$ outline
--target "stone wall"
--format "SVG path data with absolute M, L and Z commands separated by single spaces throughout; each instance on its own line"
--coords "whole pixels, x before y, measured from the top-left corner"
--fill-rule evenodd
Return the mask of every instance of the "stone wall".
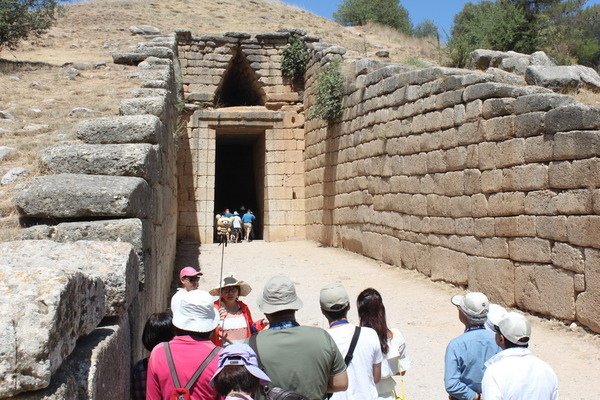
M 492 75 L 460 69 L 437 68 L 409 71 L 394 65 L 383 67 L 369 60 L 346 61 L 341 65 L 346 78 L 343 116 L 339 122 L 329 125 L 319 120 L 306 120 L 306 214 L 308 238 L 363 254 L 390 264 L 417 270 L 435 280 L 441 280 L 485 292 L 492 301 L 568 322 L 576 321 L 600 333 L 600 109 L 577 104 L 572 98 L 537 87 L 517 87 L 495 82 Z M 307 75 L 306 108 L 312 105 L 315 78 L 327 63 L 341 56 L 331 49 L 315 47 Z
M 244 137 L 258 137 L 254 150 L 256 184 L 260 203 L 258 207 L 261 212 L 262 237 L 269 241 L 304 238 L 304 118 L 302 100 L 302 88 L 281 73 L 282 50 L 287 46 L 290 31 L 252 35 L 233 32 L 218 36 L 192 36 L 190 31 L 177 31 L 178 49 L 181 66 L 183 92 L 188 118 L 187 131 L 181 134 L 178 161 L 179 209 L 178 237 L 212 244 L 216 213 L 223 210 L 215 210 L 215 156 L 217 139 L 223 135 L 238 135 L 242 141 Z M 309 43 L 319 40 L 293 30 Z
M 139 45 L 134 51 L 114 55 L 115 62 L 136 64 L 141 87 L 132 91 L 129 98 L 121 100 L 119 116 L 99 118 L 82 122 L 74 129 L 79 143 L 53 147 L 43 151 L 40 157 L 44 175 L 32 178 L 15 196 L 15 203 L 27 228 L 23 232 L 24 241 L 0 244 L 0 295 L 3 307 L 0 317 L 0 327 L 8 335 L 0 353 L 0 398 L 37 399 L 85 399 L 104 398 L 109 391 L 114 399 L 129 399 L 131 362 L 146 354 L 140 339 L 143 326 L 149 314 L 167 309 L 175 256 L 177 223 L 176 140 L 178 92 L 175 35 L 154 38 Z

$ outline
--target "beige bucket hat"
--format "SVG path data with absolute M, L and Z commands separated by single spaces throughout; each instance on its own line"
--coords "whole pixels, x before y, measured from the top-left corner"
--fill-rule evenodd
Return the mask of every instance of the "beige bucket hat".
M 212 289 L 208 292 L 214 296 L 219 296 L 221 288 L 228 287 L 239 286 L 239 296 L 246 296 L 250 293 L 252 289 L 250 285 L 244 281 L 236 279 L 234 276 L 230 276 L 224 278 L 221 286 Z
M 271 278 L 264 286 L 262 296 L 257 300 L 257 304 L 260 310 L 266 314 L 270 314 L 284 310 L 298 310 L 303 307 L 303 302 L 297 296 L 294 283 L 291 281 L 289 277 L 282 275 L 278 275 Z

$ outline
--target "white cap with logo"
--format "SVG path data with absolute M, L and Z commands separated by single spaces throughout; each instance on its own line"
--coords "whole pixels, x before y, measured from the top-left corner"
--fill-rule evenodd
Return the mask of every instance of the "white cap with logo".
M 512 311 L 514 312 L 508 312 L 499 322 L 497 326 L 497 331 L 509 341 L 514 344 L 519 345 L 526 345 L 529 341 L 531 334 L 531 325 L 525 316 L 519 313 Z
M 472 292 L 465 295 L 456 295 L 452 297 L 451 302 L 460 308 L 463 313 L 473 322 L 479 322 L 483 324 L 486 320 L 489 309 L 489 301 L 486 295 L 480 292 Z

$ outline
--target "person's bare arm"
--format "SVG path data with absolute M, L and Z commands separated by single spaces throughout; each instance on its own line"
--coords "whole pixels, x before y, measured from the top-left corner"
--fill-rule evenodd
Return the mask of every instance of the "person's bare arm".
M 347 390 L 348 386 L 348 376 L 346 370 L 336 375 L 330 377 L 328 384 L 327 392 L 330 393 L 336 392 L 343 391 Z
M 376 384 L 381 380 L 381 363 L 377 363 L 379 364 L 373 364 L 373 379 Z

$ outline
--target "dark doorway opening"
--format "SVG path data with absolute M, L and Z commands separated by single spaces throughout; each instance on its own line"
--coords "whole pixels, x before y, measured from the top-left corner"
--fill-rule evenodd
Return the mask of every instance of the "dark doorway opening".
M 255 72 L 244 55 L 239 48 L 235 55 L 232 59 L 216 91 L 215 100 L 215 106 L 220 107 L 245 106 L 253 106 L 264 105 L 266 96 Z
M 243 214 L 242 207 L 252 210 L 256 218 L 253 228 L 253 240 L 263 240 L 263 222 L 265 145 L 264 132 L 258 133 L 217 133 L 215 163 L 215 207 L 214 214 L 221 214 L 225 208 L 229 208 L 231 212 L 238 211 L 240 218 Z M 217 240 L 215 231 L 214 241 Z

